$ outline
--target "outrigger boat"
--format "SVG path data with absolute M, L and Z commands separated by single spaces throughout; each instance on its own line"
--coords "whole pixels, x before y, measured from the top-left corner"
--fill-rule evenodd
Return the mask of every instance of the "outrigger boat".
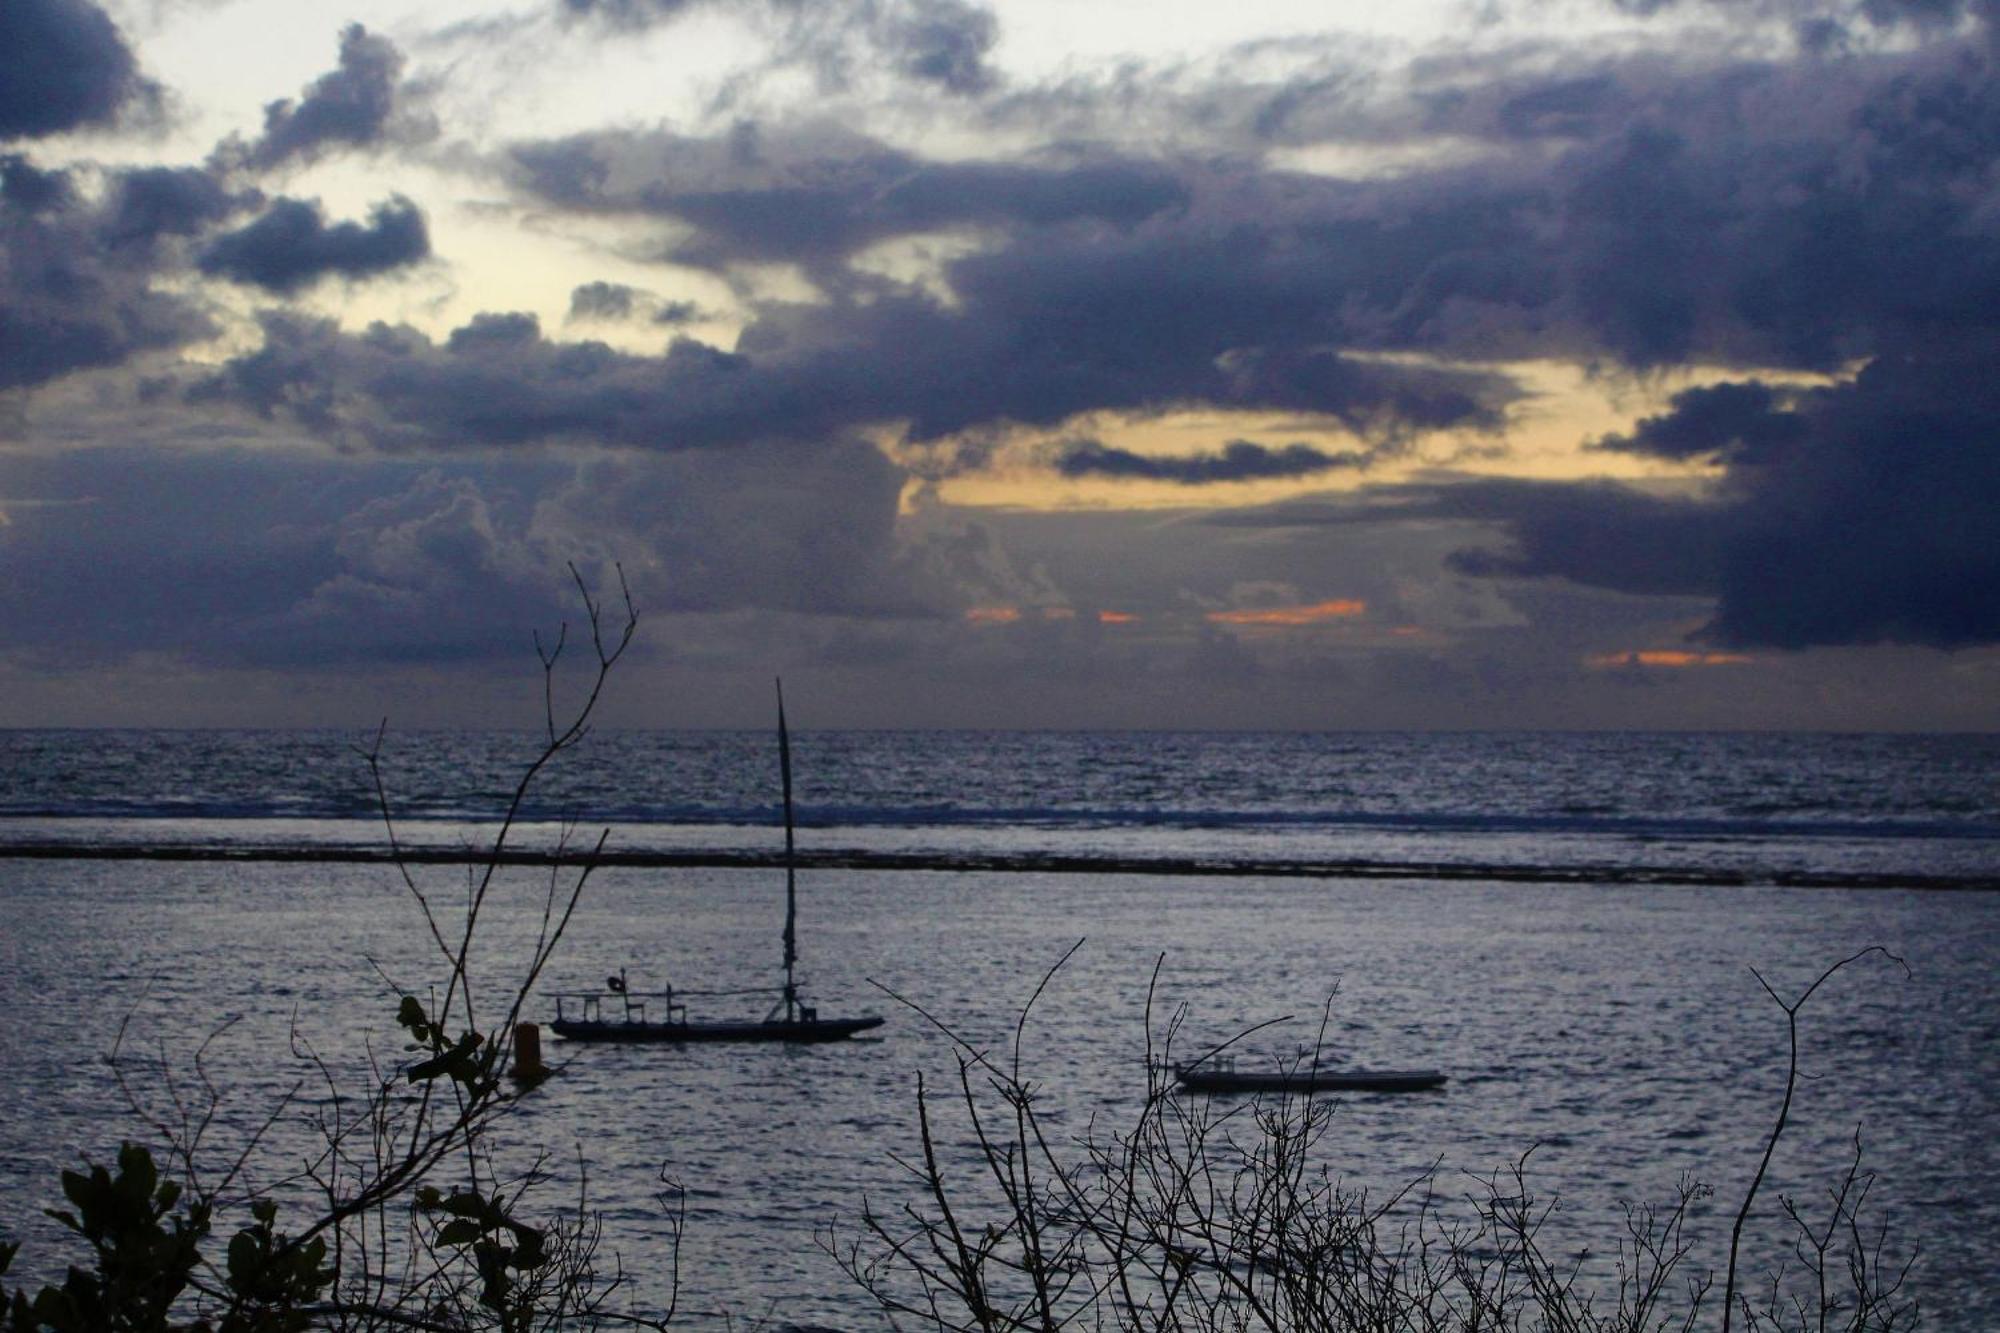
M 607 979 L 604 992 L 556 992 L 557 1015 L 550 1026 L 557 1035 L 575 1041 L 639 1043 L 774 1042 L 800 1044 L 830 1043 L 882 1025 L 883 1018 L 875 1014 L 835 1019 L 820 1016 L 816 1006 L 803 1002 L 794 972 L 798 961 L 795 847 L 790 751 L 780 682 L 777 696 L 785 837 L 786 915 L 783 936 L 783 986 L 696 991 L 672 988 L 643 992 L 629 989 L 624 970 Z M 778 997 L 762 1020 L 704 1020 L 688 1018 L 686 999 L 773 994 Z
M 1449 1076 L 1436 1070 L 1377 1070 L 1301 1064 L 1294 1067 L 1253 1070 L 1237 1069 L 1233 1056 L 1217 1055 L 1185 1065 L 1175 1064 L 1172 1068 L 1176 1082 L 1186 1091 L 1214 1095 L 1248 1094 L 1262 1092 L 1307 1093 L 1334 1091 L 1401 1092 L 1428 1091 L 1444 1086 Z

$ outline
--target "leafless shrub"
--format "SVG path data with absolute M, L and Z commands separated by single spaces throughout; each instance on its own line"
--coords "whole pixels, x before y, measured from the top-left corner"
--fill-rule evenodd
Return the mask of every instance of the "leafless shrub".
M 848 1276 L 895 1322 L 980 1333 L 1101 1329 L 1187 1333 L 1330 1333 L 1353 1330 L 1436 1333 L 1533 1328 L 1579 1333 L 1687 1333 L 1735 1315 L 1756 1330 L 1893 1330 L 1914 1326 L 1916 1305 L 1901 1294 L 1908 1269 L 1887 1259 L 1885 1233 L 1861 1221 L 1869 1182 L 1855 1155 L 1816 1223 L 1790 1199 L 1782 1207 L 1796 1233 L 1790 1264 L 1776 1264 L 1757 1303 L 1734 1289 L 1740 1238 L 1764 1171 L 1747 1191 L 1731 1239 L 1728 1288 L 1717 1302 L 1714 1273 L 1695 1267 L 1693 1225 L 1711 1188 L 1685 1175 L 1667 1203 L 1627 1206 L 1605 1274 L 1554 1254 L 1542 1238 L 1556 1201 L 1537 1196 L 1528 1170 L 1532 1149 L 1508 1167 L 1453 1192 L 1443 1187 L 1436 1163 L 1383 1198 L 1345 1186 L 1318 1153 L 1338 1105 L 1325 1095 L 1279 1092 L 1241 1101 L 1179 1093 L 1172 1072 L 1185 1009 L 1156 1026 L 1151 987 L 1146 1018 L 1147 1086 L 1135 1112 L 1121 1125 L 1095 1121 L 1073 1137 L 1054 1133 L 1037 1088 L 1023 1072 L 1023 1035 L 1028 1015 L 1068 953 L 1023 1006 L 1009 1050 L 991 1054 L 915 1003 L 890 993 L 942 1030 L 957 1051 L 956 1079 L 945 1099 L 969 1137 L 959 1144 L 941 1124 L 939 1097 L 918 1079 L 918 1154 L 899 1160 L 913 1184 L 914 1201 L 887 1210 L 865 1202 L 858 1237 L 821 1239 Z M 1793 1036 L 1784 1107 L 1766 1141 L 1764 1165 L 1783 1136 L 1797 1075 L 1797 1015 L 1817 987 L 1871 950 L 1834 964 L 1794 1003 L 1780 1000 Z M 947 1163 L 955 1145 L 974 1163 L 969 1174 Z

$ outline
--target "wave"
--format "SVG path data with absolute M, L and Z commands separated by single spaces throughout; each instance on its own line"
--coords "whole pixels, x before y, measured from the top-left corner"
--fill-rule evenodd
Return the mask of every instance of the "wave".
M 1984 871 L 1847 871 L 1750 865 L 1582 862 L 1570 864 L 1472 860 L 1320 859 L 1184 855 L 1063 854 L 1044 851 L 904 852 L 846 849 L 800 855 L 795 864 L 809 870 L 977 872 L 1076 875 L 1194 875 L 1219 878 L 1284 878 L 1493 882 L 1620 886 L 1631 885 L 1853 889 L 2000 891 L 2000 876 Z M 407 845 L 394 853 L 380 846 L 345 844 L 0 842 L 0 857 L 42 860 L 114 860 L 178 862 L 441 865 L 482 864 L 493 858 L 473 848 Z M 592 863 L 603 867 L 772 869 L 785 863 L 775 851 L 706 848 L 697 850 L 617 849 L 591 854 L 557 850 L 511 850 L 497 857 L 500 864 L 527 866 Z
M 1294 830 L 1607 837 L 1641 841 L 1739 839 L 2000 840 L 2000 824 L 1984 820 L 1757 813 L 1691 816 L 1634 815 L 1572 808 L 1553 812 L 1262 810 L 1193 807 L 967 806 L 948 802 L 897 806 L 819 805 L 798 808 L 797 825 L 810 829 L 988 829 L 1237 831 Z M 56 804 L 0 805 L 0 820 L 238 821 L 375 819 L 379 811 L 361 802 L 334 803 L 291 800 L 138 799 L 107 797 Z M 761 828 L 778 826 L 776 807 L 704 804 L 599 804 L 583 807 L 530 804 L 521 812 L 524 820 L 622 826 Z M 479 825 L 494 822 L 493 805 L 450 801 L 397 804 L 398 821 Z

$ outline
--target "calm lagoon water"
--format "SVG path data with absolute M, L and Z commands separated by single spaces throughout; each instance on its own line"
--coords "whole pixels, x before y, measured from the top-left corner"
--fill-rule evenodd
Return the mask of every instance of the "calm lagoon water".
M 821 777 L 807 784 L 808 846 L 1004 851 L 1168 848 L 1182 873 L 1204 856 L 1357 857 L 1563 871 L 1566 882 L 1243 875 L 814 870 L 801 879 L 804 970 L 824 1013 L 870 1008 L 890 1017 L 877 1039 L 824 1048 L 583 1048 L 550 1043 L 565 1071 L 528 1100 L 510 1133 L 554 1152 L 550 1207 L 566 1205 L 577 1152 L 642 1304 L 664 1299 L 662 1170 L 686 1189 L 680 1306 L 692 1321 L 777 1319 L 855 1329 L 881 1326 L 819 1243 L 856 1238 L 862 1197 L 895 1204 L 910 1193 L 890 1154 L 914 1148 L 916 1077 L 949 1083 L 957 1068 L 947 1041 L 868 983 L 890 986 L 982 1043 L 1003 1043 L 1040 974 L 1083 938 L 1027 1025 L 1027 1064 L 1065 1127 L 1129 1113 L 1142 1089 L 1146 983 L 1163 956 L 1158 1011 L 1185 1004 L 1187 1044 L 1290 1013 L 1297 1021 L 1255 1039 L 1271 1051 L 1311 1040 L 1331 994 L 1330 1046 L 1353 1063 L 1446 1069 L 1442 1094 L 1346 1099 L 1324 1144 L 1328 1162 L 1354 1183 L 1386 1189 L 1436 1163 L 1450 1193 L 1533 1148 L 1531 1184 L 1565 1199 L 1556 1237 L 1603 1250 L 1627 1200 L 1667 1200 L 1684 1171 L 1717 1186 L 1703 1219 L 1717 1238 L 1751 1174 L 1782 1085 L 1785 1026 L 1749 969 L 1791 993 L 1836 959 L 1877 944 L 1906 958 L 1911 976 L 1876 959 L 1842 973 L 1804 1013 L 1804 1081 L 1766 1200 L 1831 1184 L 1859 1128 L 1877 1182 L 1870 1207 L 1921 1254 L 1912 1281 L 1934 1328 L 2000 1327 L 1992 1261 L 2000 1231 L 2000 896 L 1977 888 L 1909 890 L 1898 875 L 1976 883 L 1993 872 L 1996 743 L 1984 739 L 1688 738 L 1673 764 L 1635 740 L 1325 738 L 1288 759 L 1303 776 L 1288 786 L 1248 739 L 1097 742 L 960 741 L 919 788 L 920 740 L 856 757 L 854 740 L 823 739 L 800 756 L 841 754 L 866 800 L 837 809 Z M 220 1134 L 245 1133 L 305 1071 L 287 1050 L 291 1023 L 342 1067 L 395 1045 L 392 980 L 414 991 L 442 974 L 394 873 L 383 866 L 0 858 L 0 1233 L 27 1239 L 20 1267 L 41 1272 L 67 1255 L 37 1210 L 54 1199 L 56 1170 L 138 1131 L 101 1059 L 124 1020 L 147 1094 L 221 1021 L 235 1019 L 208 1059 L 226 1096 Z M 313 763 L 229 776 L 254 743 L 192 734 L 11 733 L 0 841 L 315 846 L 367 835 Z M 544 989 L 588 988 L 622 965 L 639 985 L 765 984 L 776 972 L 784 887 L 770 869 L 608 869 L 595 879 Z M 766 839 L 762 748 L 709 735 L 691 745 L 724 797 L 674 815 L 641 800 L 613 845 L 737 847 Z M 544 876 L 520 871 L 488 920 L 480 974 L 497 984 L 534 931 Z M 418 839 L 462 837 L 486 787 L 458 795 L 430 772 Z M 1639 882 L 1621 866 L 1749 867 L 1741 885 Z M 1873 887 L 1803 889 L 1756 882 L 1769 866 L 1842 870 Z M 178 813 L 161 809 L 165 770 L 201 776 L 213 800 Z M 259 1157 L 269 1177 L 288 1170 L 309 1140 L 290 1116 Z M 1001 779 L 1031 759 L 1041 766 L 1034 812 Z M 419 872 L 447 900 L 464 872 L 436 866 Z M 566 778 L 573 792 L 624 790 L 587 770 Z M 610 819 L 608 799 L 577 799 L 575 814 Z
M 1322 999 L 1337 986 L 1330 1041 L 1357 1063 L 1434 1065 L 1453 1074 L 1442 1095 L 1349 1099 L 1326 1145 L 1331 1161 L 1354 1181 L 1386 1187 L 1442 1156 L 1447 1177 L 1496 1169 L 1535 1144 L 1534 1181 L 1568 1199 L 1563 1225 L 1606 1236 L 1619 1200 L 1665 1198 L 1686 1170 L 1733 1196 L 1747 1179 L 1777 1099 L 1785 1029 L 1748 968 L 1796 988 L 1828 961 L 1877 942 L 1906 957 L 1914 977 L 1873 962 L 1843 975 L 1807 1010 L 1804 1084 L 1776 1183 L 1798 1194 L 1829 1175 L 1860 1127 L 1882 1217 L 1923 1250 L 1915 1281 L 1938 1327 L 1985 1327 L 2000 1319 L 1990 1260 L 2000 1236 L 2000 994 L 2000 901 L 1987 894 L 1333 882 L 1286 880 L 829 872 L 811 877 L 805 911 L 808 972 L 825 1008 L 886 1005 L 863 979 L 877 978 L 983 1041 L 1001 1042 L 1037 977 L 1079 936 L 1087 941 L 1044 998 L 1029 1028 L 1028 1061 L 1069 1123 L 1130 1108 L 1142 1084 L 1144 993 L 1155 956 L 1165 953 L 1161 1002 L 1189 1005 L 1188 1035 L 1217 1038 L 1265 1017 L 1301 1015 L 1276 1043 L 1312 1039 Z M 285 1053 L 291 1015 L 322 1050 L 353 1056 L 367 1036 L 390 1042 L 392 999 L 367 959 L 407 986 L 429 975 L 408 904 L 378 868 L 154 866 L 73 862 L 7 866 L 5 1035 L 0 1037 L 0 1231 L 45 1235 L 31 1214 L 78 1151 L 102 1156 L 133 1128 L 99 1060 L 129 1010 L 137 1040 L 183 1054 L 219 1018 L 241 1016 L 211 1060 L 239 1133 L 302 1071 Z M 551 1045 L 567 1069 L 531 1100 L 517 1130 L 565 1157 L 580 1147 L 614 1244 L 656 1297 L 663 1222 L 653 1194 L 662 1167 L 688 1189 L 682 1308 L 865 1328 L 869 1313 L 815 1242 L 825 1232 L 852 1237 L 862 1195 L 895 1201 L 908 1191 L 888 1155 L 914 1147 L 914 1080 L 947 1081 L 956 1066 L 944 1041 L 912 1014 L 891 1008 L 880 1040 L 804 1050 L 585 1048 Z M 780 905 L 768 873 L 611 872 L 595 883 L 550 986 L 586 986 L 613 965 L 684 984 L 734 979 L 773 957 Z M 495 974 L 531 915 L 532 884 L 522 883 L 492 937 Z M 265 1155 L 273 1175 L 297 1154 L 294 1126 Z

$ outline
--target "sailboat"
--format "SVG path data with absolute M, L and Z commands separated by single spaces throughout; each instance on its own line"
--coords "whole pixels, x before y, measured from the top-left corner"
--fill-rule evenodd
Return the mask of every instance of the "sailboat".
M 813 1044 L 840 1040 L 882 1025 L 883 1018 L 874 1014 L 843 1018 L 821 1016 L 815 1006 L 802 1000 L 798 984 L 796 861 L 790 749 L 780 680 L 778 684 L 778 723 L 785 838 L 786 913 L 783 937 L 783 986 L 701 991 L 675 989 L 641 992 L 629 988 L 624 970 L 607 979 L 605 991 L 556 993 L 557 1015 L 550 1026 L 558 1036 L 577 1041 L 643 1043 L 758 1042 Z M 713 1021 L 689 1018 L 686 999 L 770 994 L 778 997 L 762 1019 Z

